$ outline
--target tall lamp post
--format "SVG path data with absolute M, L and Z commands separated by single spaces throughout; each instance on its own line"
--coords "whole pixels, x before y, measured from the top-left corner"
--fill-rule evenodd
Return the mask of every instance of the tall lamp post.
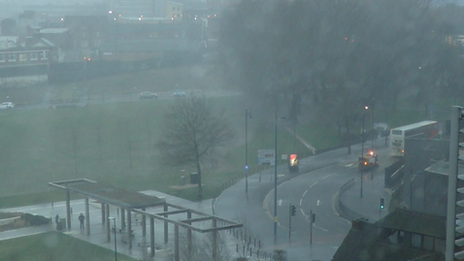
M 109 216 L 108 219 L 109 220 L 113 220 L 113 225 L 114 241 L 114 247 L 115 261 L 117 261 L 117 247 L 116 230 L 116 218 L 114 217 Z
M 245 186 L 247 187 L 245 189 L 247 194 L 248 191 L 248 176 L 249 172 L 248 159 L 248 148 L 247 131 L 247 124 L 248 118 L 251 118 L 251 114 L 249 113 L 247 109 L 245 111 L 245 143 L 246 141 L 245 148 L 245 166 L 246 182 Z
M 365 127 L 365 113 L 363 110 L 362 119 L 362 142 L 361 153 L 361 157 L 365 156 L 364 155 L 364 141 L 365 133 L 364 135 Z M 362 167 L 360 171 L 361 179 L 360 197 L 361 198 L 363 198 L 363 176 Z M 368 106 L 364 106 L 364 109 L 367 110 L 368 108 Z
M 374 120 L 374 99 L 372 99 L 372 107 L 371 105 L 372 109 L 371 107 L 372 115 L 371 113 L 372 117 L 372 133 L 377 134 L 377 132 L 374 132 L 375 128 L 374 123 L 375 125 Z M 374 148 L 374 140 L 377 136 L 376 137 L 372 137 L 372 143 L 371 146 L 372 144 L 371 148 L 373 152 Z
M 275 117 L 275 145 L 274 152 L 275 156 L 274 161 L 274 241 L 276 241 L 277 225 L 277 112 L 276 110 Z

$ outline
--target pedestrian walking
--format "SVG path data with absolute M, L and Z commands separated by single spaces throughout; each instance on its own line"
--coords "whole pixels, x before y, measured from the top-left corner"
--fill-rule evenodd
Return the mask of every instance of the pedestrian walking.
M 55 217 L 55 223 L 58 224 L 59 222 L 59 217 L 58 213 Z
M 85 218 L 83 214 L 81 213 L 78 218 L 78 219 L 80 223 L 80 229 L 84 229 L 84 222 Z

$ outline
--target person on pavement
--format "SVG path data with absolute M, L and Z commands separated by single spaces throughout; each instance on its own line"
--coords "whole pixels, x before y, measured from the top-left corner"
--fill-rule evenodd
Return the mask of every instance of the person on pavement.
M 80 223 L 80 229 L 84 229 L 84 222 L 85 218 L 83 214 L 81 213 L 78 218 L 78 219 Z

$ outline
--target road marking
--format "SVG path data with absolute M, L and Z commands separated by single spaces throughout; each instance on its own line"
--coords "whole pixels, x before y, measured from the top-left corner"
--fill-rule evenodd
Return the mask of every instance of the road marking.
M 327 175 L 320 179 L 322 179 L 322 180 L 330 177 L 338 173 L 334 172 L 334 173 Z
M 321 231 L 327 232 L 328 230 L 321 227 L 319 227 L 314 223 L 313 222 L 313 226 L 318 229 L 323 230 Z
M 302 205 L 302 197 L 300 200 L 300 208 Z
M 306 196 L 305 195 L 308 191 L 308 189 L 303 193 L 302 197 Z
M 317 200 L 317 206 L 320 206 L 320 200 Z
M 354 165 L 354 163 L 349 164 L 345 165 L 345 167 L 350 167 Z
M 315 181 L 312 185 L 311 184 L 309 188 L 311 188 L 319 182 L 317 181 Z
M 278 206 L 281 206 L 282 204 L 282 199 L 279 199 L 278 202 Z

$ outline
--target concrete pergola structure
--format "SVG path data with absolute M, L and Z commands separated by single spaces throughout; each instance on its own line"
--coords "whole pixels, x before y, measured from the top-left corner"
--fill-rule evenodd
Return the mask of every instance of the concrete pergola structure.
M 155 256 L 154 223 L 155 219 L 164 221 L 164 242 L 168 243 L 168 223 L 174 224 L 174 260 L 179 261 L 179 226 L 187 229 L 188 252 L 192 252 L 192 231 L 203 233 L 212 233 L 212 250 L 213 258 L 216 259 L 217 241 L 217 235 L 218 231 L 242 227 L 244 225 L 234 221 L 216 216 L 211 215 L 198 211 L 167 203 L 164 198 L 160 198 L 137 192 L 133 192 L 98 183 L 96 181 L 85 179 L 78 179 L 50 182 L 48 184 L 53 187 L 66 190 L 66 214 L 67 230 L 71 229 L 71 218 L 70 193 L 72 192 L 85 197 L 85 222 L 86 234 L 90 236 L 90 226 L 89 199 L 93 199 L 101 203 L 102 219 L 102 223 L 106 225 L 106 230 L 107 242 L 111 241 L 111 236 L 110 222 L 106 222 L 110 212 L 108 207 L 111 205 L 121 208 L 121 229 L 126 230 L 125 213 L 127 211 L 128 248 L 132 248 L 132 237 L 131 239 L 132 228 L 131 213 L 137 213 L 142 215 L 141 226 L 142 224 L 142 235 L 146 237 L 146 219 L 150 219 L 150 246 L 151 256 Z M 157 213 L 150 213 L 145 210 L 149 207 L 159 207 L 163 205 L 163 212 Z M 194 223 L 208 221 L 211 220 L 211 227 L 205 228 L 195 227 Z M 168 217 L 175 215 L 187 213 L 186 219 L 180 220 L 175 220 Z M 192 218 L 193 213 L 198 217 Z M 218 227 L 218 221 L 222 224 Z M 175 210 L 168 210 L 172 208 Z

